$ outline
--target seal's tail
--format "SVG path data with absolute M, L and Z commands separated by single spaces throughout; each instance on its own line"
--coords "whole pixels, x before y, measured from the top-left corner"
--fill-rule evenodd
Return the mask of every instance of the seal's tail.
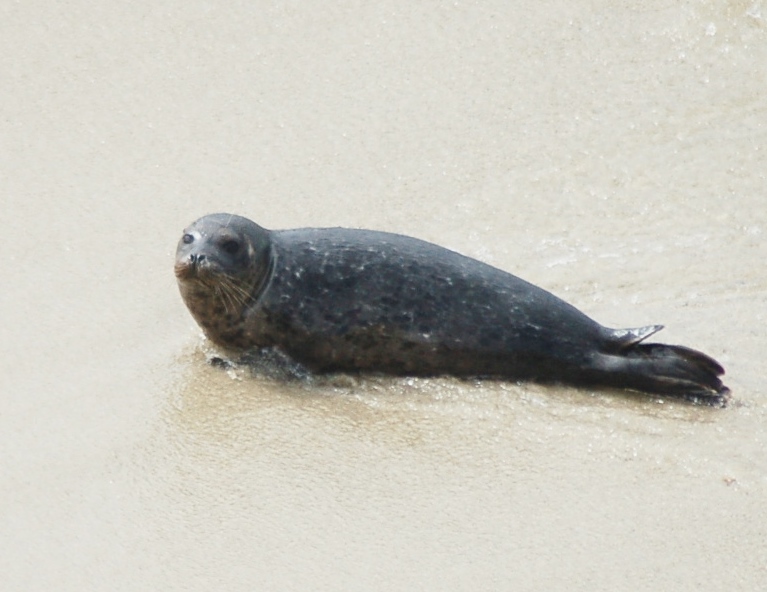
M 731 391 L 722 382 L 720 378 L 724 373 L 723 367 L 712 358 L 696 350 L 682 346 L 653 343 L 640 343 L 641 339 L 626 339 L 614 352 L 600 355 L 597 365 L 608 383 L 619 384 L 626 388 L 652 393 L 683 398 L 694 402 L 717 406 L 726 406 Z

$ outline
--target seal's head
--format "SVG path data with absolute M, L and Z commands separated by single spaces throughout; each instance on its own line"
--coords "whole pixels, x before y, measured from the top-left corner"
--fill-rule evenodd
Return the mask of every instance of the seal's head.
M 174 269 L 182 297 L 193 316 L 213 341 L 221 342 L 221 334 L 240 320 L 245 310 L 260 294 L 264 288 L 270 272 L 271 244 L 269 231 L 241 216 L 224 213 L 207 215 L 197 220 L 185 229 L 178 244 Z

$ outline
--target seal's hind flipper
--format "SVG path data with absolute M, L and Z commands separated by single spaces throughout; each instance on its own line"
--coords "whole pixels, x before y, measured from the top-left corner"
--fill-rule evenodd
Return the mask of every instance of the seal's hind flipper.
M 724 369 L 716 360 L 696 350 L 681 346 L 652 343 L 637 343 L 615 353 L 599 355 L 594 362 L 601 374 L 600 383 L 656 394 L 678 397 L 698 403 L 725 407 L 730 396 L 730 389 L 723 384 L 720 377 L 724 374 Z

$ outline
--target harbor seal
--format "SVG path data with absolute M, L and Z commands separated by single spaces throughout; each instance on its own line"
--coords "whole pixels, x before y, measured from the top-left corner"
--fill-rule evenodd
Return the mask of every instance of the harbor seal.
M 712 358 L 688 347 L 642 342 L 662 328 L 662 324 L 619 330 L 603 327 L 574 307 L 550 293 L 500 269 L 422 240 L 392 233 L 338 228 L 316 228 L 270 231 L 239 215 L 213 214 L 198 219 L 184 230 L 176 252 L 175 271 L 183 301 L 208 338 L 219 346 L 239 352 L 272 350 L 295 361 L 314 373 L 343 372 L 374 372 L 397 375 L 487 377 L 594 387 L 611 387 L 679 397 L 713 405 L 725 405 L 730 391 L 719 378 L 725 370 Z

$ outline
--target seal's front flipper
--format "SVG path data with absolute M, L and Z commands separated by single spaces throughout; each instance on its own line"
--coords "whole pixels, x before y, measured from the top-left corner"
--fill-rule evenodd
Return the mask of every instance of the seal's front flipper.
M 308 381 L 313 377 L 309 369 L 305 367 L 279 348 L 275 347 L 253 348 L 241 356 L 238 362 L 249 367 L 254 376 L 262 376 L 277 380 L 289 381 L 293 380 Z

